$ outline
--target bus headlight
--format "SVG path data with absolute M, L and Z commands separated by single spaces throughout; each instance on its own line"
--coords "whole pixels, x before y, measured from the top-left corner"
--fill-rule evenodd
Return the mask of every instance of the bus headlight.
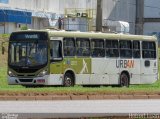
M 14 77 L 15 76 L 13 72 L 12 71 L 8 71 L 8 75 L 11 77 Z
M 42 77 L 48 74 L 48 71 L 46 70 L 44 70 L 37 75 L 38 77 Z

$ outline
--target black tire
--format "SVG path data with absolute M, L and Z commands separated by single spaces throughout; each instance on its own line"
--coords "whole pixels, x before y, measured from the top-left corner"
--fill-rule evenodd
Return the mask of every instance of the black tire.
M 83 85 L 83 87 L 90 88 L 100 88 L 100 85 Z
M 66 87 L 70 87 L 74 86 L 74 76 L 70 73 L 66 73 L 64 77 L 64 86 Z
M 23 87 L 28 88 L 41 88 L 45 86 L 43 85 L 22 85 Z
M 23 87 L 28 88 L 35 88 L 35 86 L 33 85 L 22 85 Z
M 120 87 L 129 87 L 129 77 L 126 73 L 122 73 L 120 77 Z

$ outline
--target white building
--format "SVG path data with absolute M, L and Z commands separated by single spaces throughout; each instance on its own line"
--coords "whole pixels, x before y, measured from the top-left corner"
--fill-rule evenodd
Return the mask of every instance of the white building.
M 0 0 L 0 16 L 1 14 L 0 21 L 0 33 L 10 33 L 13 31 L 20 30 L 22 26 L 27 26 L 28 28 L 35 29 L 42 29 L 50 26 L 54 26 L 56 24 L 58 17 L 63 17 L 65 12 L 65 9 L 68 8 L 72 8 L 91 9 L 95 9 L 96 7 L 96 0 Z M 14 14 L 19 11 L 23 12 L 20 14 L 21 13 Z M 27 16 L 26 13 L 31 14 L 31 16 Z M 26 22 L 26 19 L 28 19 L 28 22 Z M 21 18 L 17 17 L 20 16 L 21 16 Z M 21 21 L 17 20 L 20 19 L 21 19 Z
M 136 0 L 103 0 L 103 4 L 102 2 L 103 8 L 102 6 L 103 12 L 103 26 L 104 26 L 110 23 L 114 23 L 116 24 L 122 21 L 124 22 L 128 22 L 130 27 L 129 33 L 135 34 L 133 33 L 135 33 L 135 29 L 136 13 Z M 118 28 L 112 27 L 110 28 L 112 29 L 116 29 Z
M 26 26 L 31 29 L 42 29 L 47 27 L 56 25 L 57 21 L 57 20 L 59 16 L 64 17 L 65 11 L 65 9 L 71 8 L 82 9 L 94 9 L 96 12 L 97 3 L 96 5 L 97 0 L 0 0 L 0 15 L 3 17 L 0 17 L 0 33 L 10 33 L 17 30 L 21 29 L 22 26 Z M 118 28 L 116 28 L 116 23 L 119 23 L 124 22 L 129 23 L 129 34 L 130 33 L 134 34 L 135 33 L 136 19 L 136 9 L 137 5 L 136 0 L 103 0 L 102 3 L 102 14 L 103 18 L 102 22 L 103 27 L 110 27 L 108 28 L 116 32 Z M 11 12 L 14 11 L 22 11 L 21 15 L 16 15 L 18 16 L 22 16 L 23 19 L 20 19 L 23 21 L 17 21 L 18 17 L 15 16 L 14 18 L 7 20 L 6 18 L 11 15 L 12 17 L 14 16 L 10 14 L 15 12 Z M 71 27 L 73 30 L 77 28 L 84 29 L 84 27 L 73 26 L 75 28 Z M 11 10 L 8 16 L 7 10 Z M 82 21 L 83 23 L 83 20 L 75 20 L 75 22 L 78 21 Z M 94 28 L 95 26 L 95 21 L 93 24 Z M 111 21 L 112 22 L 112 26 L 110 26 Z M 122 23 L 122 27 L 121 30 L 123 28 L 123 24 Z M 128 29 L 128 28 L 124 28 L 125 30 Z M 95 20 L 95 15 L 93 19 Z M 74 22 L 72 18 L 71 20 L 73 22 Z M 144 25 L 144 27 L 148 27 L 146 26 Z M 75 24 L 77 23 L 72 23 Z

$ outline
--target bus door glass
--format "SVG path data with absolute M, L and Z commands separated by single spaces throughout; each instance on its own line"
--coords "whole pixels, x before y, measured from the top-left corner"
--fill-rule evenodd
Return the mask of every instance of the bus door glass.
M 50 43 L 50 61 L 51 63 L 50 68 L 51 74 L 61 74 L 62 72 L 62 62 L 63 58 L 62 53 L 62 38 L 53 38 L 52 36 Z

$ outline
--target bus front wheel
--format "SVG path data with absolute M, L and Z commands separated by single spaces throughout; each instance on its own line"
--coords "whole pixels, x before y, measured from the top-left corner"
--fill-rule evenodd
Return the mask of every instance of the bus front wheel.
M 126 73 L 122 73 L 120 77 L 120 87 L 129 87 L 129 77 Z
M 74 76 L 70 73 L 66 73 L 64 77 L 64 85 L 65 87 L 69 87 L 74 86 Z

